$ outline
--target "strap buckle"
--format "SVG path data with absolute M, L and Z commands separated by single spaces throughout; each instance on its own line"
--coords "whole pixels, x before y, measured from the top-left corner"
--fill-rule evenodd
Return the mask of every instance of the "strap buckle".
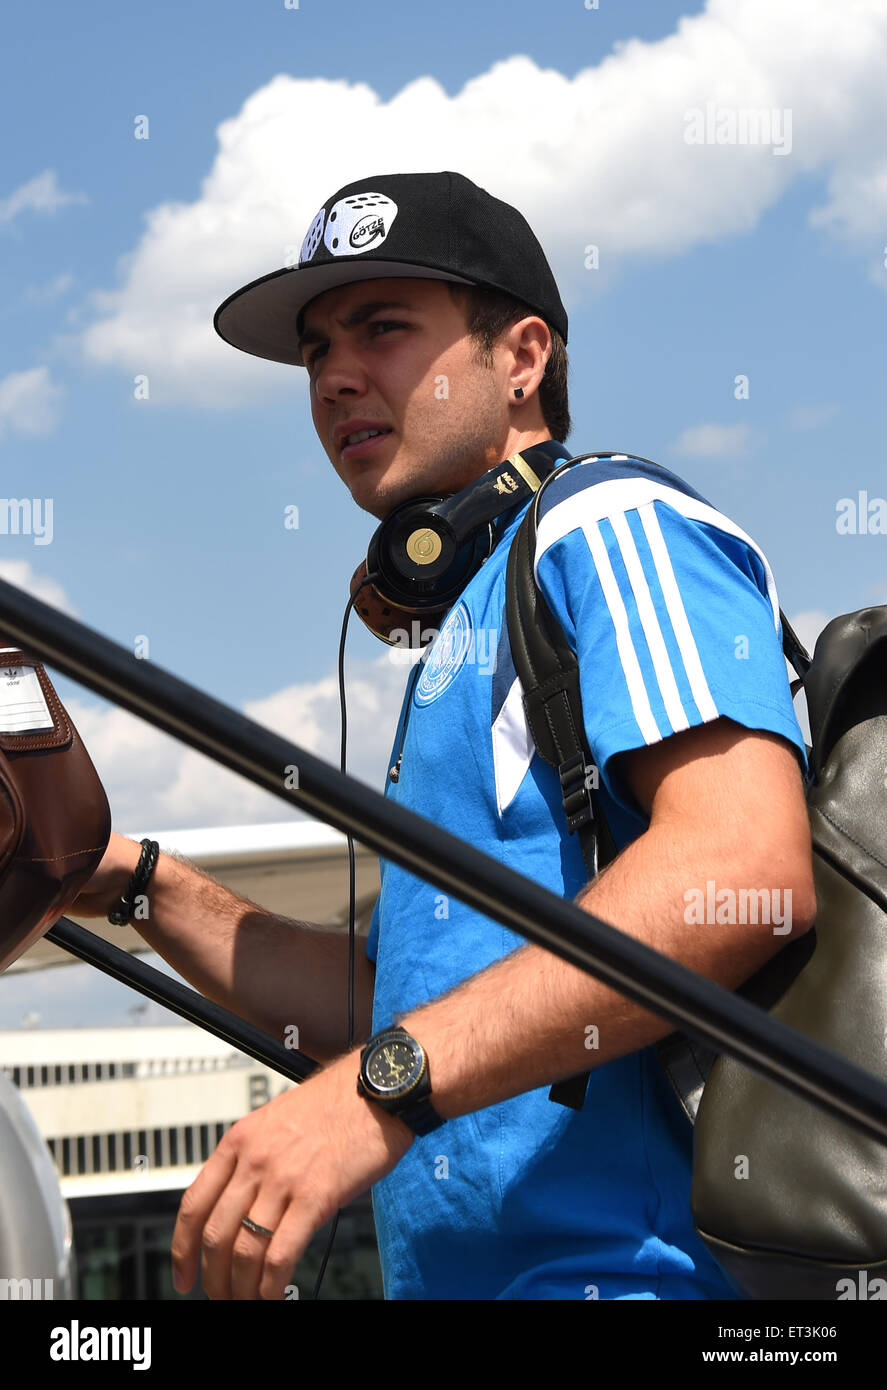
M 568 829 L 571 834 L 580 827 L 594 820 L 594 811 L 591 790 L 587 783 L 588 769 L 583 752 L 579 752 L 561 763 L 558 768 L 558 772 L 562 790 L 562 798 Z

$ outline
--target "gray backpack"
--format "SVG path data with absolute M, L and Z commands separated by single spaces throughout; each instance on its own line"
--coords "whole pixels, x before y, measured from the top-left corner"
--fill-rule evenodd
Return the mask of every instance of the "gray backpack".
M 697 1234 L 741 1291 L 753 1299 L 887 1298 L 887 1147 L 732 1059 L 685 1035 L 673 1033 L 658 1043 L 657 1055 L 695 1132 L 691 1205 Z M 736 992 L 879 1078 L 887 1081 L 887 605 L 836 617 L 818 636 L 812 660 L 781 612 L 784 653 L 799 677 L 790 688 L 805 690 L 812 738 L 806 794 L 813 841 L 817 915 L 814 928 L 774 956 Z M 535 580 L 534 564 L 540 495 L 565 466 L 550 475 L 536 493 L 513 539 L 507 565 L 506 610 L 510 645 L 536 750 L 559 774 L 568 831 L 577 834 L 590 878 L 617 853 L 587 772 L 593 762 L 584 731 L 577 659 Z M 588 1080 L 588 1072 L 552 1086 L 550 1100 L 581 1109 Z

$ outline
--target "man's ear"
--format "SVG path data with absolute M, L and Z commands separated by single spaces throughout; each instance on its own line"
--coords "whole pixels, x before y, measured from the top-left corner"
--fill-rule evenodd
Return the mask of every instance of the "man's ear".
M 517 366 L 523 369 L 539 365 L 543 374 L 553 349 L 551 333 L 548 327 L 540 317 L 533 315 L 515 322 L 508 331 L 508 344 Z

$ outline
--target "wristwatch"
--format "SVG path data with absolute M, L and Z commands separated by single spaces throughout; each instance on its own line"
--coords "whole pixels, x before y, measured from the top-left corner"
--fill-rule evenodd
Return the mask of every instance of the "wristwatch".
M 434 1109 L 430 1101 L 431 1087 L 427 1057 L 419 1042 L 403 1028 L 392 1026 L 372 1036 L 361 1052 L 361 1062 L 357 1085 L 358 1093 L 376 1102 L 389 1113 L 396 1115 L 418 1136 L 424 1136 L 446 1123 Z

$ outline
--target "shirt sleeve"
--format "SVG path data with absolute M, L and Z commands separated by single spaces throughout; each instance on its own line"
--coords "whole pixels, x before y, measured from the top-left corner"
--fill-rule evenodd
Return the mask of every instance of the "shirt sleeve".
M 584 724 L 590 750 L 607 792 L 632 815 L 638 815 L 631 793 L 610 774 L 610 762 L 617 753 L 655 743 L 675 733 L 725 716 L 750 729 L 770 731 L 784 737 L 794 748 L 803 773 L 807 767 L 806 745 L 795 714 L 783 651 L 778 599 L 769 566 L 758 546 L 727 518 L 706 506 L 707 519 L 685 515 L 675 506 L 658 499 L 637 507 L 598 516 L 593 508 L 576 508 L 580 521 L 537 551 L 537 580 L 579 661 Z

